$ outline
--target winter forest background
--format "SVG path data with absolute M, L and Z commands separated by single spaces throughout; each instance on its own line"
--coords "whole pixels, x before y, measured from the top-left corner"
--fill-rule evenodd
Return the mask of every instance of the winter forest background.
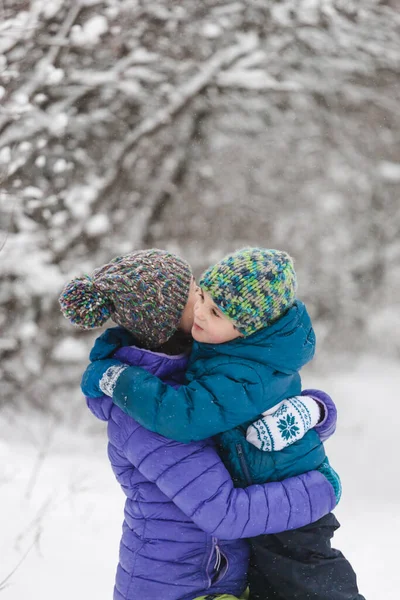
M 60 316 L 57 299 L 64 282 L 132 249 L 154 246 L 179 252 L 189 260 L 197 273 L 227 252 L 246 244 L 285 248 L 295 257 L 302 299 L 307 303 L 317 331 L 318 355 L 305 374 L 309 382 L 336 392 L 340 411 L 339 433 L 331 443 L 345 486 L 347 528 L 347 546 L 359 570 L 365 569 L 366 544 L 377 550 L 377 538 L 358 539 L 365 524 L 353 525 L 367 496 L 369 516 L 381 514 L 382 499 L 395 506 L 399 489 L 389 478 L 386 454 L 376 459 L 377 448 L 388 449 L 371 423 L 387 427 L 382 401 L 393 407 L 398 394 L 400 343 L 400 3 L 396 0 L 212 0 L 175 2 L 171 0 L 0 0 L 0 412 L 6 457 L 16 437 L 28 443 L 32 465 L 0 472 L 0 482 L 9 487 L 9 517 L 22 493 L 31 539 L 16 536 L 22 525 L 9 529 L 9 563 L 0 572 L 0 589 L 11 600 L 22 597 L 12 580 L 26 581 L 27 568 L 37 573 L 40 561 L 39 540 L 50 512 L 46 493 L 34 500 L 46 468 L 54 478 L 51 457 L 55 441 L 77 455 L 63 464 L 66 472 L 82 463 L 67 431 L 90 431 L 92 437 L 79 438 L 78 448 L 104 450 L 103 430 L 87 416 L 79 390 L 80 375 L 94 336 L 75 330 Z M 117 524 L 113 547 L 98 555 L 110 573 L 102 593 L 85 597 L 110 598 L 119 530 Z M 381 598 L 395 599 L 394 572 L 389 578 L 372 559 L 387 587 Z M 104 485 L 113 485 L 104 456 L 97 455 L 96 469 L 104 469 Z M 28 550 L 29 554 L 9 582 L 1 583 Z M 391 535 L 396 517 L 385 504 Z M 372 471 L 365 468 L 366 456 L 375 460 Z M 79 531 L 88 525 L 86 507 Z M 365 574 L 364 585 L 375 589 Z M 47 596 L 41 587 L 35 598 Z M 21 461 L 27 457 L 19 445 Z

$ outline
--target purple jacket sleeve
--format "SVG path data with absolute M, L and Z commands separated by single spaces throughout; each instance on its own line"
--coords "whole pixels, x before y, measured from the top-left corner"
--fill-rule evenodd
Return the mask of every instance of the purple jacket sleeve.
M 323 406 L 324 412 L 324 417 L 320 423 L 319 422 L 315 429 L 323 443 L 332 435 L 333 435 L 336 429 L 337 417 L 337 411 L 336 406 L 331 397 L 326 393 L 320 390 L 312 389 L 302 390 L 301 395 L 306 395 L 313 398 Z
M 214 446 L 209 440 L 183 444 L 168 439 L 147 430 L 138 424 L 125 444 L 124 451 L 127 457 L 147 479 L 151 481 L 203 530 L 222 539 L 238 539 L 279 532 L 300 527 L 315 521 L 331 511 L 337 505 L 333 488 L 324 476 L 316 470 L 284 481 L 251 486 L 244 489 L 234 488 L 233 483 Z
M 95 416 L 99 419 L 103 421 L 108 421 L 113 407 L 113 403 L 111 398 L 107 396 L 101 396 L 103 397 L 94 398 L 86 397 L 86 403 L 88 407 Z

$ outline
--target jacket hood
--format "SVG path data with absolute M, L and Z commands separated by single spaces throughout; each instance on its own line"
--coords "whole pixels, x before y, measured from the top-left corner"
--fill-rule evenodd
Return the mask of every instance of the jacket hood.
M 125 364 L 139 366 L 158 377 L 173 387 L 177 387 L 182 384 L 188 361 L 187 354 L 169 355 L 133 346 L 125 346 L 116 351 L 113 357 Z M 86 398 L 87 406 L 96 417 L 105 421 L 109 420 L 113 404 L 112 399 L 107 396 L 103 396 L 98 398 Z
M 247 337 L 241 337 L 227 343 L 215 345 L 195 342 L 193 347 L 190 362 L 194 371 L 196 366 L 192 364 L 196 359 L 226 356 L 235 359 L 251 360 L 288 374 L 298 371 L 313 358 L 315 351 L 315 335 L 309 315 L 304 304 L 297 299 L 294 304 L 283 317 L 270 326 L 260 330 Z

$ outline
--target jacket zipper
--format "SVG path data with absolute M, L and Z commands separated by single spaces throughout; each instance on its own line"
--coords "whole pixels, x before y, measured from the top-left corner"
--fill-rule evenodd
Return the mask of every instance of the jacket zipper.
M 221 564 L 221 553 L 220 549 L 218 545 L 218 540 L 214 540 L 217 542 L 215 544 L 216 560 L 214 564 L 214 571 L 217 572 L 218 572 L 219 569 Z
M 212 552 L 216 554 L 215 561 L 213 567 L 213 572 L 211 577 L 209 577 L 209 587 L 211 587 L 215 584 L 220 581 L 222 574 L 224 577 L 229 567 L 229 562 L 225 554 L 221 550 L 219 546 L 219 542 L 218 538 L 213 537 L 212 540 L 213 547 Z
M 243 473 L 247 483 L 247 485 L 251 485 L 252 483 L 247 463 L 243 452 L 243 448 L 242 444 L 239 442 L 237 443 L 236 444 L 236 449 L 240 463 Z
M 208 581 L 207 589 L 211 587 L 212 583 L 213 575 L 215 567 L 213 564 L 212 569 L 212 573 L 211 575 L 209 571 L 211 567 L 211 562 L 214 555 L 215 549 L 217 545 L 217 538 L 213 537 L 212 538 L 212 544 L 211 551 L 209 557 L 207 561 L 206 573 Z

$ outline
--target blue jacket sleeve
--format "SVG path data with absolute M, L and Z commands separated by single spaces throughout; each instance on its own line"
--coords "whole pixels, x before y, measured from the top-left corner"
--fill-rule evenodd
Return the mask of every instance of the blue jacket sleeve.
M 245 422 L 256 419 L 261 413 L 285 398 L 300 392 L 300 379 L 298 374 L 279 376 L 272 375 L 267 378 L 267 386 L 252 367 L 241 364 L 237 368 L 230 363 L 177 389 L 172 388 L 153 375 L 138 367 L 132 366 L 126 367 L 119 376 L 112 391 L 113 401 L 122 410 L 148 429 L 180 442 L 186 443 L 208 438 L 233 428 Z
M 185 445 L 169 440 L 138 426 L 125 444 L 124 451 L 127 457 L 147 479 L 151 481 L 203 530 L 222 539 L 234 539 L 252 537 L 263 534 L 270 534 L 300 527 L 315 521 L 331 511 L 337 505 L 333 488 L 325 477 L 316 470 L 279 482 L 273 482 L 262 485 L 253 485 L 244 489 L 234 488 L 232 480 L 211 442 L 205 441 Z

